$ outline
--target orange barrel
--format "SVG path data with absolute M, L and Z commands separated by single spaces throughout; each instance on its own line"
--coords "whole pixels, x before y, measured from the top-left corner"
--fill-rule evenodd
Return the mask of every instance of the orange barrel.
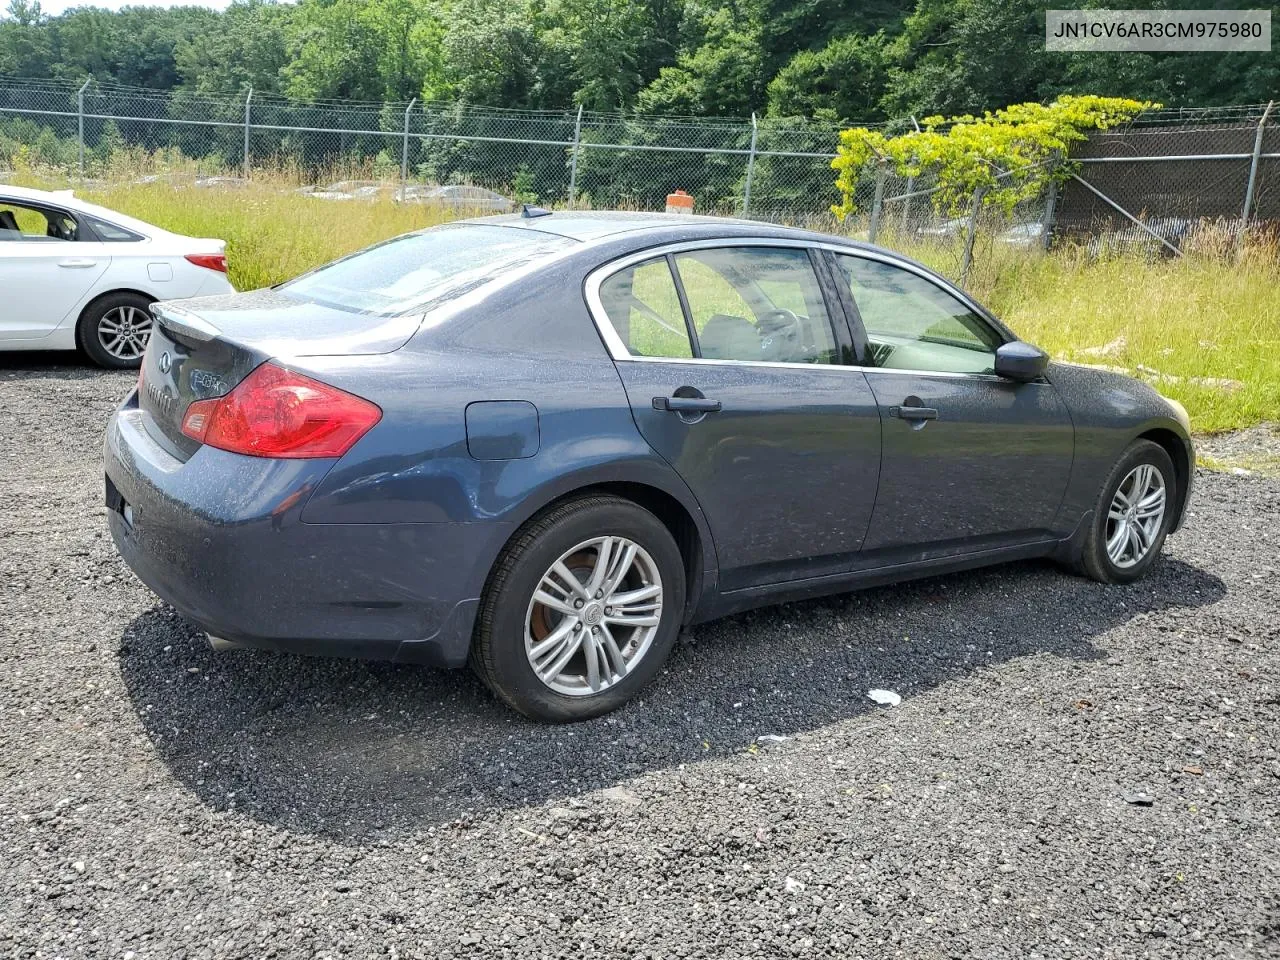
M 677 189 L 666 197 L 666 213 L 692 214 L 694 206 L 694 198 L 683 190 Z

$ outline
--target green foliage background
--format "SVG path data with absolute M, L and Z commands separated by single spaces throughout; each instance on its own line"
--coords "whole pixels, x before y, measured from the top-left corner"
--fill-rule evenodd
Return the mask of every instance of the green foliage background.
M 837 158 L 832 161 L 842 202 L 831 209 L 841 219 L 856 210 L 856 192 L 870 162 L 884 163 L 904 177 L 918 177 L 927 171 L 936 178 L 935 206 L 958 214 L 976 194 L 985 203 L 1011 213 L 1019 202 L 1035 199 L 1051 179 L 1062 181 L 1073 168 L 1067 160 L 1072 145 L 1086 139 L 1088 131 L 1109 129 L 1158 104 L 1121 98 L 1063 95 L 1048 104 L 1028 103 L 1014 105 L 978 116 L 925 117 L 920 129 L 894 135 L 857 126 L 841 132 Z
M 1020 0 L 355 0 L 300 0 L 295 4 L 237 0 L 224 13 L 196 7 L 100 9 L 83 7 L 49 18 L 34 0 L 12 0 L 0 23 L 0 75 L 81 80 L 87 75 L 128 85 L 212 94 L 238 94 L 246 88 L 302 99 L 459 100 L 491 106 L 640 111 L 705 116 L 806 116 L 848 123 L 937 114 L 976 114 L 1017 102 L 1043 102 L 1072 91 L 1197 107 L 1266 101 L 1280 92 L 1280 58 L 1273 54 L 1062 54 L 1043 51 L 1044 4 Z M 1176 0 L 1159 6 L 1204 7 L 1208 0 Z

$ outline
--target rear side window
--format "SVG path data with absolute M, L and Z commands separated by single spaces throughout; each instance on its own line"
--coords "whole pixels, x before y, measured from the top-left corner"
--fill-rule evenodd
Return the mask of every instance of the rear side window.
M 142 236 L 117 225 L 92 217 L 87 217 L 87 222 L 100 241 L 105 242 L 137 242 L 143 240 Z
M 336 261 L 282 285 L 278 289 L 289 297 L 355 312 L 391 316 L 422 310 L 435 303 L 460 296 L 497 278 L 504 273 L 574 244 L 574 240 L 515 228 L 469 225 L 458 227 L 440 227 L 390 240 Z
M 632 356 L 692 358 L 693 351 L 674 280 L 665 258 L 660 257 L 622 270 L 608 277 L 600 286 L 600 298 L 612 326 Z

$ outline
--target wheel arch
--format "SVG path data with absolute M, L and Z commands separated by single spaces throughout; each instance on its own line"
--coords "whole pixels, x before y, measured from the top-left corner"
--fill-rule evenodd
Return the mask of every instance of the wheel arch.
M 1151 441 L 1163 448 L 1173 462 L 1177 487 L 1174 508 L 1174 517 L 1169 529 L 1174 532 L 1181 526 L 1190 491 L 1194 466 L 1194 457 L 1192 445 L 1176 431 L 1167 427 L 1154 427 L 1143 432 L 1134 439 Z
M 128 294 L 137 296 L 147 301 L 149 306 L 161 299 L 143 290 L 132 287 L 119 287 L 97 293 L 90 299 L 86 303 L 76 316 L 75 325 L 75 337 L 77 345 L 83 350 L 82 335 L 82 324 L 85 320 L 94 306 L 105 298 L 122 294 Z
M 607 494 L 631 501 L 656 516 L 672 535 L 684 561 L 686 580 L 686 604 L 684 623 L 691 622 L 709 593 L 713 592 L 718 573 L 712 536 L 700 508 L 686 490 L 684 495 L 650 479 L 619 478 L 615 476 L 584 476 L 566 489 L 557 488 L 526 504 L 510 536 L 502 545 L 486 572 L 486 587 L 493 568 L 528 521 L 567 501 L 594 494 Z

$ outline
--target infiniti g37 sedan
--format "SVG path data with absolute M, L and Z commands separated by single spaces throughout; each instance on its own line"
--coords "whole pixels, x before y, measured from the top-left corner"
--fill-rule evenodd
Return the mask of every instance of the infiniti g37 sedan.
M 157 300 L 230 293 L 223 240 L 185 237 L 75 198 L 70 191 L 49 192 L 0 185 L 0 350 L 80 350 L 97 365 L 110 368 L 138 368 L 153 324 L 149 305 Z
M 757 223 L 639 214 L 524 212 L 402 235 L 270 290 L 158 306 L 138 386 L 111 419 L 105 442 L 106 494 L 114 543 L 139 577 L 220 645 L 472 667 L 515 710 L 553 722 L 595 716 L 623 704 L 659 671 L 683 625 L 770 603 L 1021 558 L 1050 557 L 1100 582 L 1125 583 L 1145 574 L 1185 512 L 1194 464 L 1186 412 L 1144 384 L 1103 370 L 1052 363 L 962 292 L 917 264 L 875 246 Z

